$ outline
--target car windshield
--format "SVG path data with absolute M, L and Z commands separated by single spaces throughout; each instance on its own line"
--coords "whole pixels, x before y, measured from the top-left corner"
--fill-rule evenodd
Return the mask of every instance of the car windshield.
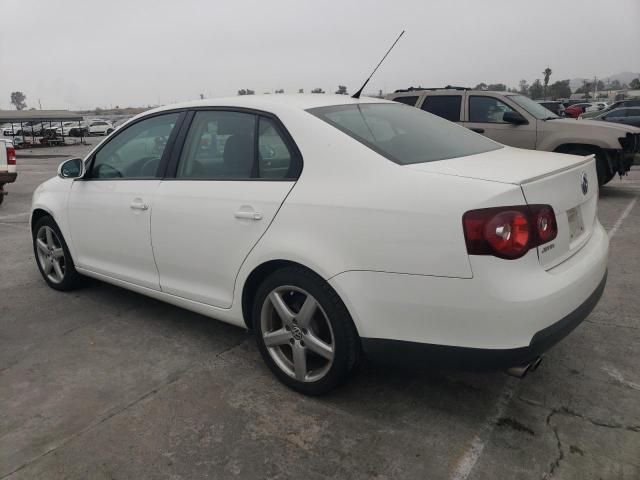
M 512 95 L 507 98 L 512 100 L 527 111 L 529 113 L 535 117 L 540 120 L 559 118 L 557 115 L 546 108 L 543 105 L 536 102 L 525 96 L 521 95 Z
M 500 144 L 427 112 L 401 104 L 391 103 L 370 104 L 367 103 L 314 108 L 307 111 L 340 130 L 390 160 L 400 164 L 410 164 L 434 161 L 477 154 L 502 148 Z

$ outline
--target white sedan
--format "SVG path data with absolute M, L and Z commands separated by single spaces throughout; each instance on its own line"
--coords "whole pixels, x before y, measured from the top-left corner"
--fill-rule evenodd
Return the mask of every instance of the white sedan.
M 114 126 L 109 122 L 100 120 L 90 122 L 88 127 L 88 131 L 90 135 L 108 135 L 114 131 Z
M 426 112 L 394 102 L 327 95 L 279 95 L 207 100 L 164 107 L 141 114 L 98 145 L 85 159 L 70 159 L 60 166 L 59 175 L 40 185 L 34 193 L 31 223 L 35 256 L 44 279 L 53 289 L 69 290 L 90 276 L 254 331 L 265 362 L 283 383 L 307 395 L 327 392 L 348 378 L 362 354 L 386 357 L 395 354 L 427 363 L 432 353 L 450 352 L 476 365 L 479 360 L 493 367 L 518 367 L 521 374 L 537 362 L 540 354 L 573 330 L 589 313 L 602 295 L 606 279 L 608 238 L 596 216 L 598 188 L 594 158 L 509 148 Z

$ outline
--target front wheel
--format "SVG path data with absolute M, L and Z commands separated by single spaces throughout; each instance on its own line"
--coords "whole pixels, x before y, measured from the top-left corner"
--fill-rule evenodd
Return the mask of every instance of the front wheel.
M 259 349 L 267 365 L 281 382 L 295 390 L 308 395 L 318 395 L 328 392 L 347 380 L 354 369 L 360 356 L 360 343 L 355 326 L 344 304 L 327 282 L 310 271 L 297 267 L 288 267 L 271 274 L 259 288 L 254 301 L 252 319 Z
M 63 291 L 71 290 L 77 287 L 81 282 L 82 277 L 76 270 L 66 243 L 55 221 L 51 217 L 47 216 L 38 220 L 33 231 L 33 246 L 37 264 L 40 272 L 46 283 L 52 288 Z

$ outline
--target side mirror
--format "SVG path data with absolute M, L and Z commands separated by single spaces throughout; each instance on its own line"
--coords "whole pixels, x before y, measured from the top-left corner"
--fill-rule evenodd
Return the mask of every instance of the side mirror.
M 528 122 L 522 115 L 514 111 L 508 111 L 503 113 L 503 119 L 502 117 L 503 122 L 509 123 L 514 125 L 518 125 L 527 124 Z
M 67 179 L 71 179 L 82 178 L 85 173 L 85 168 L 84 161 L 80 158 L 73 158 L 63 162 L 59 165 L 57 173 L 60 178 Z

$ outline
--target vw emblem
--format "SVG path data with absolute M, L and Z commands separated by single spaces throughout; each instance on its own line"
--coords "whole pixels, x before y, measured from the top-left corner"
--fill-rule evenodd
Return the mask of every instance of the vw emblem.
M 585 195 L 588 193 L 589 185 L 588 178 L 586 172 L 582 172 L 581 177 L 581 189 L 583 194 Z
M 302 338 L 302 332 L 300 328 L 298 326 L 294 325 L 291 329 L 292 335 L 296 340 L 301 340 Z

